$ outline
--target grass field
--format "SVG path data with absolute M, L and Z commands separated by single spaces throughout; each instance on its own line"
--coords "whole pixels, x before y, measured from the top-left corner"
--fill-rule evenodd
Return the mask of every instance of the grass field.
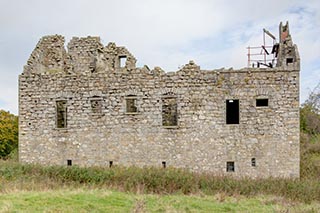
M 13 191 L 0 194 L 0 212 L 318 212 L 320 208 L 320 203 L 303 204 L 289 201 L 279 197 L 265 196 L 260 195 L 253 198 L 249 198 L 242 196 L 227 196 L 224 194 L 216 194 L 215 196 L 195 195 L 165 195 L 137 194 L 114 191 L 103 189 L 90 189 L 86 188 L 70 189 L 65 189 L 42 191 Z
M 309 179 L 294 180 L 278 179 L 263 179 L 259 180 L 247 179 L 238 180 L 207 175 L 198 175 L 186 171 L 170 168 L 164 170 L 160 168 L 139 168 L 131 167 L 127 168 L 117 167 L 111 168 L 87 168 L 56 166 L 22 165 L 16 162 L 0 160 L 0 212 L 320 212 L 320 181 L 313 176 Z

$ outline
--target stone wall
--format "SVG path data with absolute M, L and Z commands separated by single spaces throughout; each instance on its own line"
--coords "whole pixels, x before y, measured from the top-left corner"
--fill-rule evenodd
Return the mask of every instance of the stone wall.
M 57 35 L 42 37 L 19 78 L 19 142 L 19 156 L 22 163 L 30 163 L 67 165 L 67 160 L 72 160 L 72 165 L 89 166 L 107 166 L 111 165 L 163 166 L 163 162 L 168 166 L 185 168 L 198 172 L 207 172 L 223 175 L 259 177 L 299 177 L 299 58 L 296 46 L 293 47 L 296 54 L 292 62 L 272 68 L 245 68 L 238 70 L 228 69 L 202 70 L 192 60 L 177 72 L 166 73 L 158 67 L 150 71 L 147 66 L 140 68 L 135 67 L 136 59 L 123 47 L 118 47 L 113 43 L 103 46 L 98 37 L 74 38 L 68 43 L 68 51 L 64 50 L 63 37 Z M 234 101 L 239 100 L 239 124 L 226 124 L 226 108 L 229 100 Z M 66 106 L 66 126 L 57 125 L 61 112 L 57 112 L 57 104 L 61 100 Z M 268 99 L 268 106 L 256 106 L 256 99 Z M 234 173 L 226 170 L 227 162 L 234 162 Z M 176 122 L 170 118 L 167 123 L 162 120 L 171 115 L 175 115 Z M 121 66 L 120 60 L 126 58 L 125 64 Z M 285 58 L 285 52 L 278 58 Z

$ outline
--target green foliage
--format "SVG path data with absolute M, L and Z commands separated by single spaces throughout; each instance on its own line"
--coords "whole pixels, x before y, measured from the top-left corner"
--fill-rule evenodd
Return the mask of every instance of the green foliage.
M 3 110 L 0 110 L 0 158 L 7 158 L 10 153 L 14 150 L 18 148 L 18 117 Z
M 315 135 L 320 134 L 320 82 L 313 90 L 309 95 L 307 100 L 303 103 L 301 108 L 300 111 L 300 129 L 301 131 L 310 135 Z
M 300 129 L 301 131 L 312 135 L 319 134 L 320 132 L 320 116 L 312 105 L 308 104 L 305 104 L 301 107 L 300 112 Z
M 256 196 L 260 194 L 284 197 L 291 200 L 309 203 L 313 201 L 320 201 L 320 177 L 293 179 L 282 179 L 278 178 L 260 179 L 252 179 L 248 178 L 240 179 L 235 179 L 228 177 L 218 177 L 207 174 L 197 174 L 185 170 L 170 168 L 158 168 L 150 167 L 146 168 L 130 167 L 129 168 L 119 167 L 108 168 L 96 167 L 85 168 L 81 167 L 27 165 L 23 165 L 10 161 L 0 161 L 0 192 L 8 190 L 11 188 L 26 190 L 45 189 L 45 190 L 68 187 L 73 187 L 77 188 L 87 186 L 91 188 L 108 189 L 115 189 L 128 192 L 140 193 L 163 194 L 197 194 L 214 195 L 222 193 L 228 196 L 235 196 L 239 195 L 249 197 Z M 4 183 L 1 189 L 1 182 Z
M 320 177 L 320 83 L 310 94 L 308 98 L 305 102 L 300 109 L 300 153 L 301 151 L 300 160 L 300 175 L 302 179 L 311 179 L 319 181 Z
M 19 160 L 18 156 L 19 158 L 18 153 L 18 148 L 13 149 L 9 154 L 8 154 L 6 158 L 9 160 L 17 162 Z

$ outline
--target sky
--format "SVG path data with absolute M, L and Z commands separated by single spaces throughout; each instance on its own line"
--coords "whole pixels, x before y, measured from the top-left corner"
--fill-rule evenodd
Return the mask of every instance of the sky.
M 110 41 L 115 42 L 119 46 L 125 46 L 138 60 L 137 65 L 142 66 L 146 64 L 151 68 L 158 66 L 167 71 L 176 71 L 190 60 L 194 60 L 202 69 L 234 68 L 239 69 L 247 66 L 247 46 L 259 46 L 263 44 L 263 28 L 267 29 L 278 38 L 279 23 L 289 21 L 290 31 L 293 41 L 298 47 L 301 59 L 300 98 L 300 104 L 307 98 L 309 93 L 320 82 L 320 0 L 243 0 L 239 1 L 223 0 L 104 0 L 0 0 L 0 108 L 18 115 L 18 77 L 41 36 L 56 34 L 64 35 L 67 43 L 73 37 L 100 36 L 102 43 L 106 46 Z

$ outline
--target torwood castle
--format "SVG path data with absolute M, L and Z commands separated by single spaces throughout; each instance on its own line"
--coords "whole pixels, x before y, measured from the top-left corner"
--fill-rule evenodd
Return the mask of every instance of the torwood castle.
M 300 60 L 297 48 L 292 42 L 288 24 L 280 25 L 280 36 L 270 49 L 265 46 L 261 46 L 264 56 L 275 56 L 271 61 L 254 61 L 252 52 L 248 54 L 251 58 L 248 67 L 237 70 L 226 69 L 203 70 L 192 60 L 176 72 L 165 72 L 159 67 L 150 70 L 147 66 L 136 68 L 136 58 L 124 47 L 116 46 L 114 42 L 104 46 L 98 37 L 72 38 L 65 50 L 63 37 L 59 35 L 47 36 L 40 39 L 19 78 L 19 162 L 52 165 L 100 166 L 109 167 L 120 165 L 125 166 L 147 166 L 184 168 L 197 172 L 205 172 L 221 175 L 260 177 L 299 177 L 299 82 Z M 266 36 L 274 37 L 271 33 L 265 30 Z

